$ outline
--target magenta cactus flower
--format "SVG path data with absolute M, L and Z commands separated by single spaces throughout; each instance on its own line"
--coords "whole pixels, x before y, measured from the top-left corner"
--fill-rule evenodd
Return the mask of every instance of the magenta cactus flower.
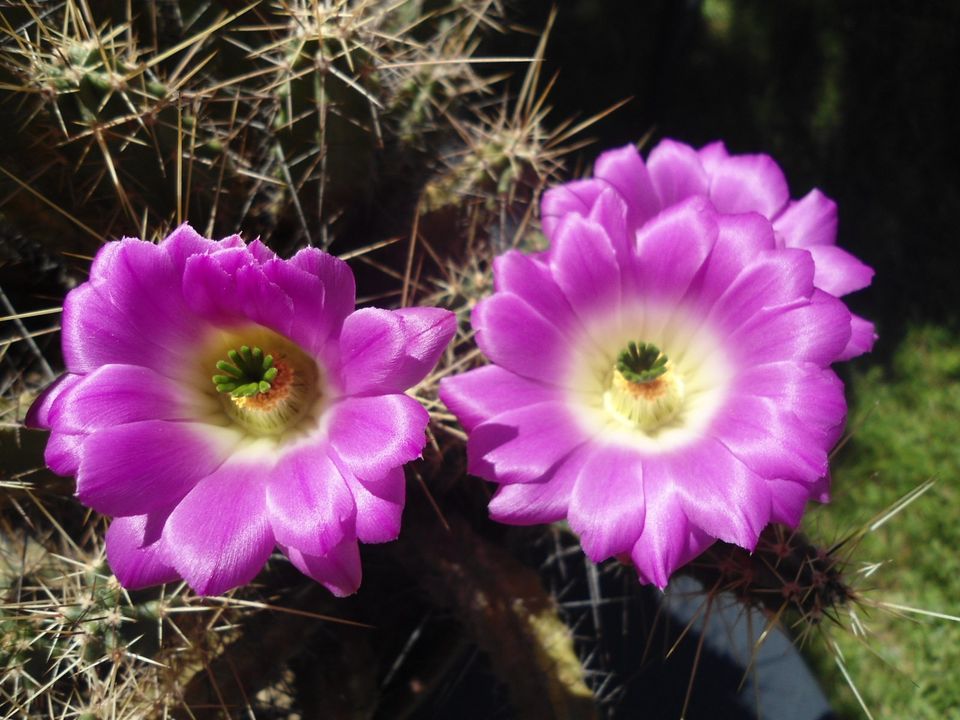
M 597 160 L 593 178 L 561 185 L 545 193 L 542 203 L 542 223 L 546 235 L 554 240 L 559 222 L 569 212 L 588 215 L 597 197 L 606 189 L 613 188 L 628 206 L 627 223 L 632 232 L 663 209 L 694 196 L 708 198 L 718 211 L 724 213 L 758 212 L 773 223 L 777 247 L 805 249 L 815 261 L 815 287 L 839 297 L 870 285 L 874 270 L 836 245 L 837 209 L 833 201 L 815 189 L 799 200 L 791 200 L 786 177 L 771 156 L 760 154 L 730 155 L 722 142 L 713 142 L 698 151 L 682 143 L 667 138 L 653 148 L 645 163 L 633 145 L 603 153 Z M 872 349 L 876 336 L 873 324 L 857 315 L 851 315 L 851 338 L 839 359 L 849 359 Z
M 89 507 L 114 517 L 106 537 L 108 561 L 124 587 L 136 588 L 183 578 L 199 594 L 217 594 L 250 581 L 278 546 L 301 571 L 341 596 L 356 591 L 362 576 L 357 542 L 378 543 L 397 538 L 405 496 L 403 464 L 421 455 L 429 415 L 416 400 L 403 393 L 429 372 L 455 331 L 454 314 L 435 308 L 355 309 L 354 275 L 343 261 L 310 247 L 283 261 L 257 240 L 247 246 L 238 235 L 212 242 L 184 224 L 157 245 L 135 239 L 107 243 L 93 260 L 89 280 L 68 294 L 63 308 L 63 352 L 67 371 L 30 409 L 28 425 L 51 429 L 45 460 L 56 473 L 76 476 L 78 498 Z
M 719 538 L 750 549 L 769 521 L 797 524 L 808 500 L 826 495 L 829 452 L 842 432 L 846 410 L 842 384 L 829 366 L 850 353 L 851 315 L 844 303 L 817 286 L 819 267 L 810 250 L 784 246 L 782 232 L 761 213 L 721 213 L 699 192 L 662 209 L 653 189 L 643 195 L 624 178 L 645 169 L 635 156 L 620 150 L 599 164 L 604 182 L 576 183 L 554 192 L 553 209 L 561 196 L 584 201 L 575 211 L 547 217 L 550 251 L 530 256 L 511 250 L 495 260 L 496 292 L 476 306 L 472 319 L 479 347 L 494 364 L 443 380 L 439 394 L 468 432 L 468 471 L 500 485 L 489 505 L 492 518 L 505 523 L 530 524 L 567 520 L 591 560 L 629 556 L 643 580 L 665 586 L 672 572 Z

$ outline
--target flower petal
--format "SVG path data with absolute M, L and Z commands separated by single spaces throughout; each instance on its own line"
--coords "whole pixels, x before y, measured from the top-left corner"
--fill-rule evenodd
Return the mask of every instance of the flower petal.
M 660 201 L 661 207 L 669 207 L 689 197 L 708 195 L 709 180 L 698 155 L 691 146 L 665 138 L 651 151 L 647 161 L 647 167 Z
M 646 510 L 643 489 L 643 463 L 640 454 L 633 448 L 600 445 L 594 448 L 580 468 L 569 506 L 569 522 L 572 529 L 579 534 L 584 552 L 596 563 L 619 553 L 628 552 L 635 544 L 643 529 Z
M 149 519 L 147 515 L 113 518 L 106 533 L 105 539 L 107 559 L 112 571 L 125 589 L 134 590 L 155 585 L 180 580 L 177 571 L 167 562 L 163 548 L 163 544 L 158 538 L 148 543 L 147 530 Z M 166 511 L 159 522 L 166 522 Z
M 569 338 L 525 301 L 513 293 L 498 293 L 479 302 L 472 313 L 472 324 L 476 332 L 477 342 L 484 354 L 495 363 L 515 373 L 532 379 L 560 385 L 566 382 L 570 361 Z
M 839 297 L 868 286 L 871 282 L 874 275 L 874 270 L 852 255 L 839 247 L 828 245 L 818 245 L 807 248 L 814 260 L 816 267 L 815 286 L 835 296 Z
M 344 322 L 340 342 L 344 391 L 347 395 L 401 393 L 421 381 L 434 366 L 456 330 L 456 318 L 453 313 L 437 308 L 410 308 L 396 311 L 368 308 L 353 312 Z
M 98 430 L 84 441 L 77 479 L 77 497 L 85 504 L 107 515 L 141 515 L 176 503 L 200 480 L 218 468 L 230 454 L 239 440 L 239 435 L 233 431 L 204 424 L 148 420 Z
M 329 456 L 324 443 L 318 442 L 298 447 L 286 453 L 270 474 L 266 486 L 266 508 L 274 536 L 279 544 L 313 555 L 323 555 L 355 532 L 356 506 L 343 474 Z
M 44 454 L 44 460 L 47 466 L 55 473 L 62 476 L 72 476 L 77 474 L 80 465 L 85 435 L 78 435 L 53 431 L 49 436 Z
M 29 428 L 36 429 L 51 429 L 50 413 L 51 409 L 60 396 L 74 387 L 83 379 L 83 375 L 76 375 L 68 373 L 64 373 L 46 387 L 34 401 L 28 411 L 24 420 L 24 425 Z
M 495 521 L 517 525 L 530 525 L 556 522 L 566 519 L 575 483 L 581 467 L 590 449 L 590 445 L 582 445 L 558 463 L 539 481 L 527 483 L 512 483 L 500 485 L 489 504 L 490 517 Z
M 568 332 L 579 327 L 577 317 L 553 276 L 547 263 L 514 250 L 510 250 L 494 259 L 494 270 L 495 286 L 497 291 L 517 295 L 549 323 L 561 330 Z
M 631 144 L 620 148 L 602 153 L 596 160 L 594 173 L 595 177 L 603 180 L 616 189 L 628 206 L 628 223 L 630 227 L 637 228 L 660 211 L 662 206 L 647 169 L 635 146 Z
M 674 300 L 682 297 L 710 254 L 718 237 L 717 215 L 707 201 L 699 197 L 694 197 L 678 205 L 670 207 L 645 224 L 637 233 L 637 247 L 634 265 L 637 278 L 636 286 L 643 289 L 645 298 L 656 300 Z
M 572 213 L 588 215 L 595 200 L 607 185 L 592 179 L 565 183 L 548 190 L 543 194 L 541 201 L 541 222 L 544 234 L 549 238 L 554 238 L 556 226 L 561 219 Z
M 363 479 L 374 480 L 383 476 L 392 469 L 419 457 L 426 442 L 425 429 L 429 421 L 429 415 L 419 402 L 405 395 L 385 395 L 380 396 L 344 399 L 329 409 L 328 437 L 331 446 L 350 472 Z
M 345 319 L 353 311 L 355 302 L 355 289 L 353 275 L 346 263 L 338 258 L 314 248 L 305 248 L 288 261 L 270 260 L 263 265 L 264 274 L 269 280 L 283 290 L 293 303 L 293 313 L 289 330 L 289 337 L 311 353 L 322 356 L 328 344 L 339 335 Z
M 826 366 L 840 359 L 840 353 L 847 346 L 851 332 L 851 316 L 845 305 L 834 297 L 816 290 L 809 303 L 787 308 L 775 308 L 758 313 L 739 329 L 729 336 L 729 346 L 737 349 L 743 363 L 753 365 L 787 360 L 813 362 L 822 366 Z
M 460 374 L 449 376 L 441 380 L 439 394 L 446 406 L 454 413 L 461 424 L 468 432 L 472 432 L 476 425 L 504 412 L 525 406 L 557 399 L 557 389 L 520 376 L 494 365 L 490 365 Z
M 561 222 L 558 228 L 556 243 L 550 257 L 551 273 L 571 305 L 581 318 L 588 320 L 613 309 L 620 303 L 620 270 L 612 243 L 603 226 L 578 215 L 570 215 Z
M 757 212 L 767 218 L 774 218 L 786 205 L 789 200 L 789 189 L 782 170 L 770 156 L 763 154 L 741 154 L 719 158 L 713 163 L 705 162 L 710 179 L 710 199 L 720 213 L 736 213 Z
M 831 246 L 835 244 L 837 231 L 837 208 L 835 202 L 815 188 L 799 201 L 792 201 L 774 221 L 774 228 L 783 238 L 786 246 L 809 248 L 815 246 Z
M 345 597 L 356 592 L 361 582 L 362 572 L 358 545 L 356 540 L 346 540 L 325 555 L 319 556 L 304 554 L 293 548 L 284 548 L 284 552 L 298 570 L 323 585 L 337 597 Z
M 764 479 L 749 468 L 720 443 L 712 438 L 702 438 L 697 444 L 644 464 L 645 480 L 650 477 L 653 484 L 673 483 L 677 484 L 686 517 L 697 527 L 712 536 L 748 549 L 753 549 L 764 526 L 770 522 L 771 502 L 770 491 Z
M 88 433 L 107 427 L 145 420 L 178 420 L 201 419 L 216 410 L 205 396 L 191 392 L 172 380 L 142 366 L 122 365 L 105 365 L 84 376 L 67 391 L 63 392 L 53 405 L 48 416 L 52 426 L 70 433 Z
M 163 531 L 163 539 L 167 558 L 195 592 L 202 595 L 216 595 L 251 581 L 266 562 L 275 544 L 266 508 L 265 488 L 270 466 L 236 460 L 222 465 L 217 471 L 201 480 L 180 502 L 172 512 Z
M 357 508 L 356 535 L 359 540 L 365 543 L 381 543 L 395 540 L 400 534 L 402 513 L 405 502 L 406 480 L 403 467 L 395 467 L 388 471 L 385 476 L 372 482 L 360 480 L 349 473 L 344 474 Z
M 526 406 L 497 415 L 475 427 L 468 445 L 468 472 L 498 483 L 537 482 L 546 476 L 552 467 L 589 438 L 571 417 L 565 404 L 557 402 L 546 402 L 541 404 Z
M 851 333 L 850 338 L 837 360 L 848 360 L 870 351 L 878 338 L 874 324 L 859 316 L 851 314 Z

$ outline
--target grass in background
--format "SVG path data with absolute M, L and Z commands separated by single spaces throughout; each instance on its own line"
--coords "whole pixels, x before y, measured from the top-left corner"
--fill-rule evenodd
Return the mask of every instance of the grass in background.
M 810 515 L 815 535 L 830 540 L 861 523 L 927 479 L 936 479 L 935 488 L 877 531 L 867 535 L 854 557 L 860 561 L 889 563 L 869 579 L 871 598 L 954 615 L 960 614 L 960 416 L 960 337 L 942 327 L 921 327 L 910 330 L 888 367 L 874 367 L 855 373 L 848 385 L 853 401 L 850 423 L 854 439 L 839 455 L 834 466 L 834 500 L 830 506 Z M 875 611 L 866 618 L 869 649 L 854 636 L 835 632 L 855 683 L 875 718 L 960 719 L 960 625 L 943 620 L 899 617 Z M 815 642 L 809 651 L 838 713 L 846 719 L 864 716 L 830 656 Z

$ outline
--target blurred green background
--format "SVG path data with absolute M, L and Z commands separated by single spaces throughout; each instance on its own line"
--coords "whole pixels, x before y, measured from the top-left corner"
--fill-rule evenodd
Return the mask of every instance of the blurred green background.
M 810 514 L 808 525 L 815 537 L 833 539 L 882 509 L 929 477 L 938 479 L 932 491 L 866 540 L 855 557 L 866 562 L 890 561 L 870 578 L 870 597 L 960 615 L 960 497 L 957 481 L 960 457 L 960 347 L 958 343 L 960 175 L 957 129 L 960 125 L 960 2 L 942 0 L 929 2 L 808 0 L 571 0 L 559 2 L 559 15 L 547 53 L 546 75 L 560 71 L 552 99 L 559 118 L 576 112 L 586 117 L 628 96 L 634 100 L 590 130 L 598 142 L 582 153 L 583 167 L 603 148 L 638 140 L 642 136 L 673 137 L 698 146 L 722 138 L 733 152 L 767 152 L 785 169 L 794 198 L 817 186 L 839 203 L 839 243 L 877 269 L 873 286 L 848 299 L 854 309 L 876 321 L 881 338 L 874 353 L 843 370 L 852 396 L 851 442 L 840 452 L 834 474 L 834 504 Z M 853 677 L 877 718 L 960 718 L 960 627 L 947 622 L 900 618 L 876 610 L 865 619 L 870 634 L 863 643 L 848 636 L 840 643 Z M 838 711 L 844 717 L 863 717 L 832 660 L 815 645 L 810 651 Z M 523 3 L 524 24 L 540 27 L 549 13 L 549 2 Z

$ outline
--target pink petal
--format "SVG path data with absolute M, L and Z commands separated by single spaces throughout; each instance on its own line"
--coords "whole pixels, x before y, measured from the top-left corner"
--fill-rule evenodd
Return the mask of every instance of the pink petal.
M 233 235 L 218 241 L 207 239 L 200 235 L 188 224 L 182 224 L 161 242 L 159 246 L 167 255 L 173 264 L 177 275 L 182 275 L 188 258 L 193 255 L 200 254 L 208 254 L 223 249 L 234 247 L 243 247 L 245 244 L 239 235 Z
M 216 470 L 230 454 L 238 441 L 238 435 L 226 429 L 195 423 L 148 420 L 98 430 L 85 440 L 77 480 L 77 497 L 86 505 L 107 515 L 140 515 L 176 503 L 200 480 Z
M 62 476 L 72 476 L 77 474 L 81 461 L 83 443 L 87 436 L 64 433 L 53 431 L 49 436 L 44 454 L 44 460 L 47 466 L 55 473 Z
M 275 543 L 266 508 L 265 490 L 270 466 L 234 461 L 223 465 L 215 472 L 202 480 L 183 498 L 170 515 L 163 532 L 166 556 L 179 573 L 199 595 L 216 595 L 251 581 L 268 559 Z
M 357 507 L 356 538 L 365 543 L 381 543 L 395 540 L 400 534 L 402 513 L 405 502 L 406 478 L 402 467 L 394 467 L 383 477 L 371 482 L 360 480 L 349 473 L 345 474 L 346 481 Z
M 266 487 L 266 508 L 274 536 L 279 544 L 314 555 L 322 555 L 341 542 L 345 537 L 353 535 L 356 512 L 355 503 L 343 475 L 328 455 L 324 443 L 312 443 L 289 450 L 269 475 Z
M 283 548 L 293 565 L 301 572 L 323 585 L 337 597 L 345 597 L 356 592 L 361 582 L 362 572 L 358 545 L 356 540 L 346 540 L 325 555 L 319 556 L 304 554 L 293 548 Z
M 456 330 L 456 318 L 453 313 L 437 308 L 408 308 L 396 311 L 369 308 L 355 311 L 344 322 L 340 342 L 344 392 L 349 395 L 373 393 L 400 393 L 415 385 L 430 372 Z
M 187 420 L 205 415 L 208 410 L 199 398 L 193 397 L 177 383 L 145 367 L 128 365 L 105 365 L 84 376 L 59 397 L 49 413 L 51 424 L 61 430 L 73 433 L 88 433 L 102 428 L 144 420 Z
M 566 519 L 577 476 L 590 449 L 589 443 L 581 446 L 554 466 L 542 479 L 536 482 L 504 484 L 499 486 L 489 504 L 490 517 L 495 521 L 517 525 L 528 525 L 557 522 Z
M 177 572 L 166 560 L 163 549 L 163 543 L 154 537 L 151 542 L 147 535 L 148 515 L 113 518 L 105 537 L 107 559 L 113 572 L 123 587 L 132 590 L 175 581 L 179 579 Z M 166 519 L 166 511 L 159 520 L 162 524 Z
M 813 499 L 810 485 L 802 482 L 779 479 L 767 480 L 771 491 L 772 504 L 771 509 L 771 521 L 787 525 L 794 529 L 799 525 L 808 501 Z
M 385 395 L 381 396 L 343 399 L 329 410 L 328 434 L 330 445 L 352 473 L 363 479 L 374 479 L 382 477 L 392 469 L 419 457 L 426 442 L 424 433 L 429 420 L 428 412 L 413 398 L 403 395 Z
M 649 496 L 651 488 L 673 484 L 679 496 L 685 516 L 696 527 L 712 536 L 748 549 L 752 550 L 762 529 L 770 520 L 771 496 L 766 481 L 747 467 L 716 439 L 701 438 L 697 443 L 668 454 L 649 458 L 644 462 L 644 486 Z M 656 510 L 648 504 L 647 521 Z
M 441 379 L 439 394 L 444 403 L 457 417 L 460 423 L 468 432 L 472 432 L 476 425 L 501 413 L 529 405 L 558 399 L 557 389 L 520 376 L 494 365 L 484 367 Z
M 580 445 L 590 438 L 570 416 L 567 406 L 558 402 L 548 402 L 523 407 L 500 414 L 476 426 L 473 431 L 468 446 L 468 471 L 490 481 L 499 483 L 536 482 L 545 477 L 552 467 Z
M 549 323 L 561 330 L 567 332 L 579 327 L 577 317 L 546 263 L 538 262 L 532 257 L 514 250 L 510 250 L 494 259 L 494 274 L 496 291 L 513 294 L 519 297 L 531 307 Z
M 263 267 L 264 274 L 273 283 L 283 290 L 293 303 L 293 315 L 288 336 L 303 348 L 315 355 L 323 355 L 328 344 L 339 335 L 345 319 L 354 310 L 355 294 L 353 274 L 345 262 L 315 248 L 305 248 L 288 261 L 276 259 L 266 262 Z
M 828 453 L 832 446 L 831 436 L 818 428 L 804 423 L 786 408 L 769 398 L 742 395 L 731 399 L 712 422 L 709 432 L 752 471 L 766 478 L 779 478 L 810 482 L 827 473 Z M 811 397 L 807 401 L 814 405 L 819 398 Z
M 594 177 L 604 180 L 616 189 L 628 206 L 628 225 L 633 228 L 638 228 L 661 210 L 661 205 L 647 169 L 635 146 L 628 145 L 621 148 L 605 152 L 599 156 L 595 164 Z
M 477 342 L 484 354 L 496 364 L 525 377 L 559 385 L 566 384 L 570 359 L 570 339 L 521 298 L 510 293 L 497 293 L 479 302 L 472 313 L 472 324 L 477 334 Z
M 556 244 L 550 259 L 551 272 L 570 304 L 581 318 L 587 321 L 614 310 L 620 303 L 620 268 L 610 239 L 602 226 L 577 215 L 571 215 L 562 221 L 558 228 Z
M 851 335 L 846 345 L 839 355 L 838 360 L 848 360 L 870 351 L 878 338 L 874 324 L 859 316 L 851 314 Z
M 544 234 L 549 238 L 554 238 L 556 227 L 560 220 L 572 213 L 587 216 L 595 200 L 605 188 L 605 184 L 594 179 L 569 182 L 547 190 L 543 195 L 541 201 L 541 222 Z
M 689 197 L 708 195 L 709 180 L 697 153 L 691 146 L 668 139 L 664 139 L 651 151 L 647 161 L 647 166 L 662 207 L 669 207 Z
M 839 247 L 830 245 L 820 245 L 807 248 L 814 260 L 816 267 L 815 286 L 835 296 L 839 297 L 868 286 L 872 281 L 874 270 L 849 253 Z
M 851 316 L 845 305 L 840 301 L 827 294 L 817 290 L 812 296 L 810 303 L 788 308 L 774 308 L 755 315 L 729 338 L 729 346 L 735 348 L 745 364 L 751 365 L 782 361 L 806 361 L 826 366 L 840 359 L 840 353 L 847 346 L 851 331 Z
M 676 299 L 682 297 L 712 251 L 718 235 L 717 215 L 703 198 L 695 197 L 665 210 L 643 226 L 637 233 L 637 247 L 635 265 L 637 287 L 642 288 L 646 299 Z
M 629 551 L 635 544 L 643 529 L 646 509 L 643 488 L 643 463 L 640 454 L 633 448 L 597 445 L 580 468 L 570 502 L 568 518 L 571 528 L 578 533 L 585 553 L 596 563 L 614 555 Z
M 653 482 L 645 480 L 644 487 L 646 511 L 643 531 L 630 553 L 642 581 L 652 583 L 661 588 L 665 587 L 674 571 L 709 547 L 715 541 L 709 535 L 691 525 L 687 517 L 677 489 L 672 482 Z
M 792 201 L 774 221 L 774 228 L 783 238 L 786 246 L 809 248 L 815 246 L 831 246 L 835 244 L 837 231 L 837 208 L 835 202 L 815 188 L 799 201 Z
M 64 373 L 46 387 L 34 401 L 28 411 L 24 420 L 24 425 L 29 428 L 38 429 L 47 429 L 51 428 L 50 410 L 61 395 L 77 385 L 83 379 L 83 375 L 75 375 L 68 373 Z
M 770 156 L 762 154 L 729 155 L 707 168 L 710 179 L 710 198 L 719 212 L 726 213 L 736 213 L 757 212 L 769 219 L 774 218 L 786 205 L 789 200 L 789 189 L 783 173 L 777 164 Z

